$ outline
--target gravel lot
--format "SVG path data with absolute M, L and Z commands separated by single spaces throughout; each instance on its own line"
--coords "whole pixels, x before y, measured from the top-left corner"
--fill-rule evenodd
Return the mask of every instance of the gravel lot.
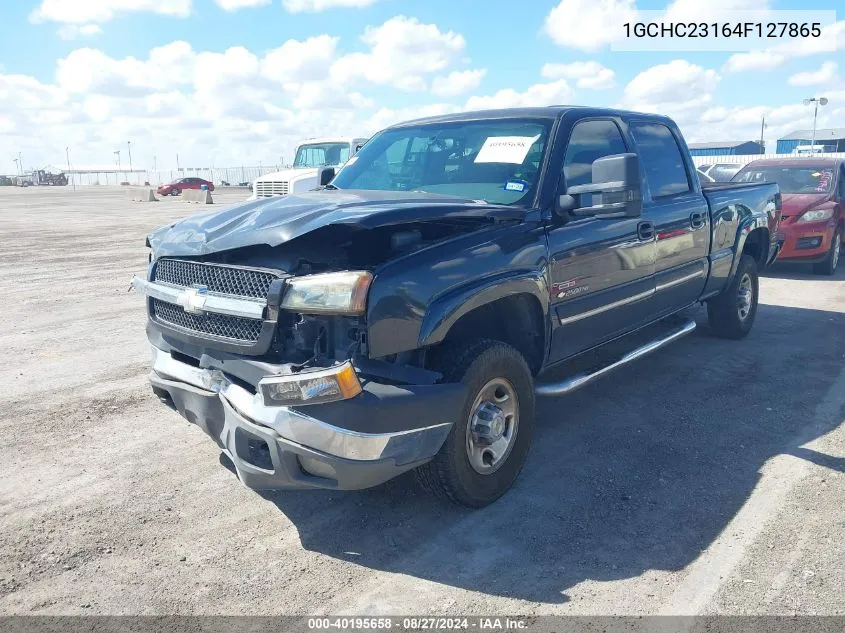
M 814 277 L 801 268 L 774 269 L 761 282 L 762 305 L 752 335 L 740 343 L 710 338 L 705 328 L 627 370 L 568 397 L 540 401 L 536 444 L 515 489 L 491 507 L 473 512 L 438 503 L 417 490 L 410 476 L 362 493 L 296 492 L 261 495 L 244 488 L 222 464 L 213 442 L 154 399 L 146 381 L 149 360 L 142 298 L 127 291 L 131 274 L 145 270 L 144 236 L 151 228 L 198 210 L 176 199 L 133 204 L 118 189 L 0 189 L 0 302 L 3 308 L 0 426 L 0 614 L 399 614 L 403 613 L 524 614 L 845 614 L 845 473 L 845 267 L 833 278 Z M 243 199 L 244 190 L 216 194 L 217 204 Z

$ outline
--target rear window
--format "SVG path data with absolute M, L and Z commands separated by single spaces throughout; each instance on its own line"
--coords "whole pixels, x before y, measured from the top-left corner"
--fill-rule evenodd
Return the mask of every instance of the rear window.
M 631 132 L 636 142 L 641 164 L 645 172 L 647 186 L 653 198 L 657 198 L 685 193 L 691 190 L 681 151 L 674 136 L 669 128 L 664 125 L 655 123 L 633 123 L 631 127 Z

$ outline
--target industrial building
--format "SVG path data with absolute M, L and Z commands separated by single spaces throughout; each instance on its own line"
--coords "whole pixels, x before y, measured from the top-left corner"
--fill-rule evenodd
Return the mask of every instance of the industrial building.
M 817 129 L 815 132 L 815 139 L 814 144 L 817 146 L 823 146 L 823 152 L 845 152 L 845 128 L 834 128 L 830 129 Z M 777 154 L 791 154 L 797 147 L 805 145 L 808 146 L 813 144 L 813 130 L 798 130 L 787 135 L 777 141 Z
M 713 156 L 736 155 L 754 155 L 763 154 L 763 148 L 759 141 L 753 141 L 735 142 L 728 141 L 724 142 L 692 143 L 688 144 L 691 156 Z

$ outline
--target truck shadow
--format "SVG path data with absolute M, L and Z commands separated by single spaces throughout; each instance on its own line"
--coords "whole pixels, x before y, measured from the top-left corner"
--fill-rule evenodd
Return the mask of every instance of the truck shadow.
M 840 281 L 845 280 L 845 263 L 840 263 L 835 273 L 831 276 L 813 273 L 812 264 L 788 263 L 776 263 L 762 273 L 762 277 L 781 279 L 798 280 L 833 281 Z
M 586 580 L 607 581 L 637 577 L 650 570 L 682 570 L 713 542 L 742 507 L 757 484 L 761 467 L 772 457 L 786 453 L 841 471 L 845 461 L 800 446 L 840 425 L 845 411 L 841 406 L 822 420 L 816 411 L 842 370 L 845 346 L 844 313 L 761 305 L 753 332 L 745 341 L 735 342 L 711 338 L 704 327 L 690 337 L 570 396 L 538 400 L 537 430 L 530 458 L 514 489 L 490 507 L 475 512 L 430 499 L 408 475 L 376 489 L 359 493 L 315 492 L 265 494 L 296 525 L 304 548 L 376 570 L 387 571 L 482 593 L 548 603 L 566 603 L 568 589 Z M 693 315 L 706 322 L 701 310 Z

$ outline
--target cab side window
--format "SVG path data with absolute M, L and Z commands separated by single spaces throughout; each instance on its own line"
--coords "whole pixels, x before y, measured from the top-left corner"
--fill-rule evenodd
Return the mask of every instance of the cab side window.
M 607 120 L 590 120 L 577 123 L 571 134 L 564 158 L 563 173 L 564 180 L 567 187 L 592 183 L 592 163 L 602 157 L 627 153 L 627 148 L 619 130 L 614 122 Z M 593 205 L 592 194 L 581 196 L 581 205 L 586 206 Z
M 657 123 L 634 122 L 630 127 L 632 135 L 637 145 L 637 150 L 645 176 L 646 184 L 653 199 L 685 193 L 691 190 L 690 184 L 680 148 L 673 134 L 667 126 Z

